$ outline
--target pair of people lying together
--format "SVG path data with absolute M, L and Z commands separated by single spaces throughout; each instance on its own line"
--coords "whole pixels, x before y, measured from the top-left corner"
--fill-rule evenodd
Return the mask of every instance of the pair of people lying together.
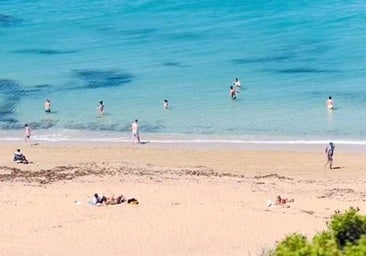
M 122 194 L 116 197 L 114 195 L 110 197 L 106 197 L 102 195 L 97 195 L 99 194 L 95 193 L 92 202 L 92 204 L 97 205 L 114 205 L 121 204 L 125 202 L 126 202 L 129 204 L 138 204 L 138 202 L 135 198 L 127 199 L 122 195 Z

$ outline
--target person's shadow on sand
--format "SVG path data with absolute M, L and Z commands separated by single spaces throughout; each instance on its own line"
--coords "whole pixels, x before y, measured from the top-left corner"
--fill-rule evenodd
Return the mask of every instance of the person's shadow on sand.
M 332 167 L 332 169 L 340 169 L 345 167 L 336 166 L 338 167 Z

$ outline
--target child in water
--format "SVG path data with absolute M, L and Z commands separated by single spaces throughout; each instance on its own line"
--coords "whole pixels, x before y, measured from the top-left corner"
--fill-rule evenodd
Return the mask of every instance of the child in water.
M 103 115 L 104 113 L 104 108 L 103 101 L 101 101 L 100 100 L 98 109 L 100 114 Z

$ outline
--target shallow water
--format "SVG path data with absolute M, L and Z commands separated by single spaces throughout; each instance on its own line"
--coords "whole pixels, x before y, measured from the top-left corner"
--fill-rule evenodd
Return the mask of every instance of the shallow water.
M 33 129 L 33 138 L 40 140 L 105 140 L 116 141 L 129 139 L 130 125 L 135 118 L 139 119 L 141 134 L 146 138 L 159 141 L 183 140 L 198 141 L 247 141 L 291 143 L 297 141 L 320 143 L 330 140 L 364 144 L 366 140 L 366 88 L 364 84 L 366 52 L 364 46 L 366 42 L 366 6 L 363 1 L 298 1 L 291 3 L 280 1 L 260 1 L 241 3 L 230 3 L 219 1 L 140 1 L 0 1 L 0 56 L 1 60 L 0 79 L 0 140 L 22 139 L 24 123 L 29 123 Z M 229 87 L 236 76 L 240 78 L 243 87 L 234 102 L 229 96 Z M 328 111 L 324 104 L 329 95 L 333 97 L 336 107 L 335 111 Z M 53 112 L 49 115 L 42 110 L 45 99 L 51 99 Z M 96 112 L 100 100 L 104 101 L 106 112 L 102 117 Z M 163 109 L 163 99 L 169 99 L 170 109 Z

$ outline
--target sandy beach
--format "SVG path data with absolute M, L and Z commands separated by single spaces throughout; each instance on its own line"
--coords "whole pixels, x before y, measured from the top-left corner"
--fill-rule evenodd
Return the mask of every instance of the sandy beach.
M 293 232 L 300 232 L 310 236 L 326 227 L 326 222 L 335 210 L 344 210 L 352 206 L 360 208 L 362 213 L 366 213 L 366 180 L 365 171 L 366 161 L 365 152 L 335 151 L 334 171 L 324 167 L 325 159 L 322 146 L 308 150 L 275 150 L 270 148 L 250 149 L 223 147 L 182 147 L 148 144 L 143 145 L 117 144 L 48 144 L 26 145 L 22 142 L 2 143 L 0 149 L 1 209 L 0 255 L 261 255 L 262 251 L 275 246 L 276 242 Z M 108 196 L 122 194 L 126 197 L 138 199 L 139 205 L 126 204 L 98 207 L 88 204 L 95 192 Z M 12 162 L 13 153 L 19 147 L 32 163 L 26 165 Z M 274 201 L 277 194 L 295 201 L 284 206 L 267 206 L 268 199 Z

